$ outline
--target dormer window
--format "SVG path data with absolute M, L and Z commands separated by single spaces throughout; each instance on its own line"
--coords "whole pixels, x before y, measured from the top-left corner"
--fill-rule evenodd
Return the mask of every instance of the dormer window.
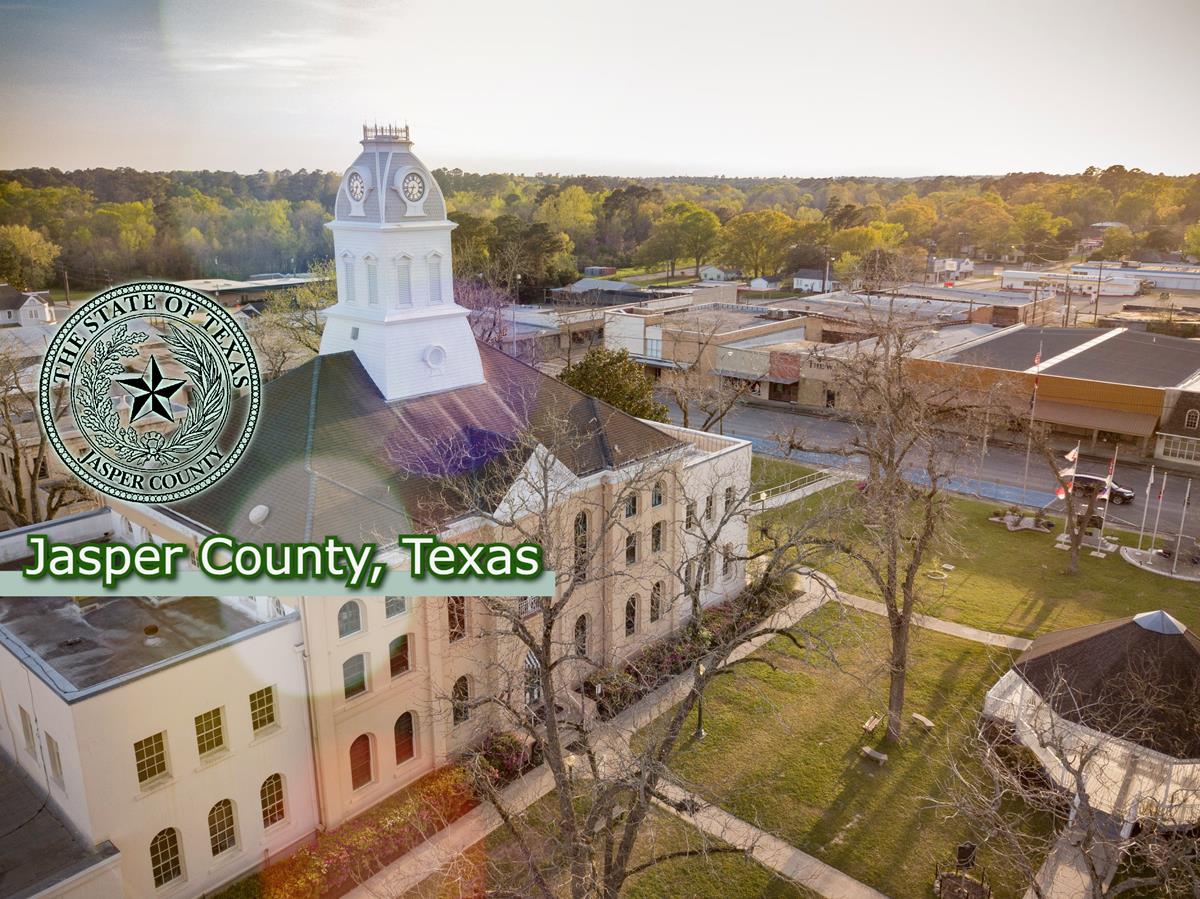
M 1186 413 L 1184 425 L 1186 429 L 1193 430 L 1200 428 L 1200 409 L 1191 409 Z

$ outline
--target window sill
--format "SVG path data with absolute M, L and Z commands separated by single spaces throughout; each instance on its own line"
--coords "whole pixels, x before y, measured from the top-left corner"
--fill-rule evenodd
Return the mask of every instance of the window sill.
M 277 724 L 273 724 L 255 732 L 251 740 L 248 744 L 249 747 L 255 747 L 267 741 L 286 730 L 284 726 Z
M 141 785 L 139 792 L 134 795 L 134 801 L 138 801 L 162 791 L 174 785 L 174 776 L 167 774 L 158 777 Z M 165 889 L 165 886 L 158 889 Z
M 232 756 L 232 753 L 227 746 L 211 751 L 200 758 L 200 763 L 193 769 L 196 774 L 214 767 Z

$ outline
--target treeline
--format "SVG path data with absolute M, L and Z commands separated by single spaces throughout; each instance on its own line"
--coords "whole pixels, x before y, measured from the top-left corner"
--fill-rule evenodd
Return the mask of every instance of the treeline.
M 603 176 L 476 174 L 455 169 L 435 171 L 458 227 L 454 234 L 456 275 L 482 278 L 527 298 L 574 278 L 583 265 L 674 267 L 715 262 L 759 276 L 822 265 L 827 257 L 844 268 L 873 254 L 1024 254 L 1034 262 L 1064 259 L 1095 222 L 1120 222 L 1105 233 L 1101 255 L 1120 258 L 1148 253 L 1200 255 L 1200 176 L 1171 177 L 1114 166 L 1066 176 L 1027 172 L 994 177 L 856 178 L 764 178 L 678 177 L 637 179 Z M 85 290 L 138 275 L 244 277 L 258 272 L 302 270 L 331 254 L 331 243 L 325 227 L 341 175 L 328 172 L 141 172 L 130 169 L 57 170 L 29 169 L 0 172 L 0 278 L 29 287 L 62 285 L 64 274 Z

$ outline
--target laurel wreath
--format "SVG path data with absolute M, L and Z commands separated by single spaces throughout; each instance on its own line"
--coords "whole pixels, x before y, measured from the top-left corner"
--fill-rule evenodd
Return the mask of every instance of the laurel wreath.
M 149 339 L 145 332 L 129 332 L 125 323 L 115 327 L 108 338 L 97 341 L 89 361 L 82 361 L 77 381 L 79 417 L 81 424 L 91 431 L 91 440 L 105 449 L 115 449 L 118 459 L 134 464 L 148 461 L 175 463 L 203 444 L 224 415 L 223 397 L 225 392 L 220 360 L 203 340 L 194 334 L 169 325 L 170 333 L 162 337 L 191 380 L 191 401 L 184 420 L 171 432 L 140 431 L 131 426 L 122 428 L 118 412 L 110 393 L 113 377 L 125 373 L 120 360 L 138 355 L 137 345 Z

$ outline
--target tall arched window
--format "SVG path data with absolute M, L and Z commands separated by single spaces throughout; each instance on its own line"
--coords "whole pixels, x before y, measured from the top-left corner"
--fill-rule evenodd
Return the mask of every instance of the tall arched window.
M 589 646 L 588 620 L 586 615 L 580 615 L 577 619 L 574 626 L 574 648 L 576 655 L 587 658 Z
M 632 595 L 627 601 L 625 608 L 625 632 L 626 636 L 631 636 L 636 632 L 638 620 L 638 599 L 637 595 Z
M 664 490 L 662 482 L 656 482 L 653 486 L 651 494 L 651 507 L 658 507 L 664 504 Z
M 342 254 L 341 261 L 341 269 L 339 276 L 344 284 L 341 293 L 347 303 L 356 304 L 356 289 L 355 281 L 356 273 L 355 258 L 353 254 L 347 252 Z
M 470 713 L 470 697 L 469 684 L 466 676 L 461 676 L 453 684 L 451 697 L 452 705 L 452 724 L 457 725 L 468 720 Z
M 524 669 L 525 678 L 524 683 L 524 697 L 526 705 L 531 707 L 537 705 L 542 697 L 541 668 L 540 662 L 533 650 L 529 650 L 525 658 Z
M 429 298 L 430 304 L 435 305 L 442 303 L 443 297 L 442 272 L 442 256 L 435 252 L 428 257 Z
M 222 799 L 211 808 L 208 815 L 208 823 L 211 852 L 214 857 L 228 850 L 235 848 L 237 844 L 235 829 L 234 811 L 232 802 L 228 799 Z
M 395 297 L 395 305 L 402 307 L 412 306 L 411 274 L 412 268 L 412 258 L 406 255 L 399 255 L 395 260 L 397 283 L 397 291 Z
M 367 304 L 373 306 L 378 305 L 379 300 L 378 287 L 378 266 L 376 258 L 371 255 L 367 255 L 364 259 L 367 278 Z
M 162 830 L 150 842 L 150 859 L 155 888 L 160 887 L 183 876 L 183 871 L 177 830 L 169 827 Z
M 389 645 L 389 656 L 390 674 L 394 678 L 410 670 L 409 645 L 408 635 L 406 634 L 393 639 Z
M 358 633 L 362 630 L 362 614 L 361 609 L 357 601 L 351 600 L 344 603 L 339 609 L 337 617 L 339 639 Z
M 587 565 L 587 557 L 589 544 L 588 523 L 588 517 L 586 512 L 578 512 L 574 522 L 574 571 L 576 579 L 582 580 L 586 577 Z
M 371 740 L 369 734 L 362 734 L 355 739 L 350 747 L 349 755 L 352 789 L 357 790 L 371 783 L 373 779 L 373 766 Z
M 260 789 L 260 801 L 264 828 L 269 827 L 285 819 L 286 815 L 285 800 L 282 774 L 276 773 L 265 779 Z
M 1185 427 L 1188 429 L 1195 429 L 1200 428 L 1200 410 L 1192 409 L 1185 414 Z
M 365 692 L 367 688 L 366 677 L 366 656 L 362 654 L 357 654 L 345 660 L 342 667 L 343 671 L 343 678 L 344 698 L 348 700 Z
M 660 619 L 662 610 L 662 602 L 664 587 L 662 581 L 658 581 L 653 584 L 650 596 L 650 622 L 656 622 Z
M 467 634 L 466 611 L 466 598 L 461 596 L 452 596 L 447 598 L 448 630 L 448 642 L 453 642 L 463 639 Z
M 396 764 L 399 765 L 415 757 L 415 723 L 412 711 L 405 713 L 398 717 L 394 725 L 394 741 Z

